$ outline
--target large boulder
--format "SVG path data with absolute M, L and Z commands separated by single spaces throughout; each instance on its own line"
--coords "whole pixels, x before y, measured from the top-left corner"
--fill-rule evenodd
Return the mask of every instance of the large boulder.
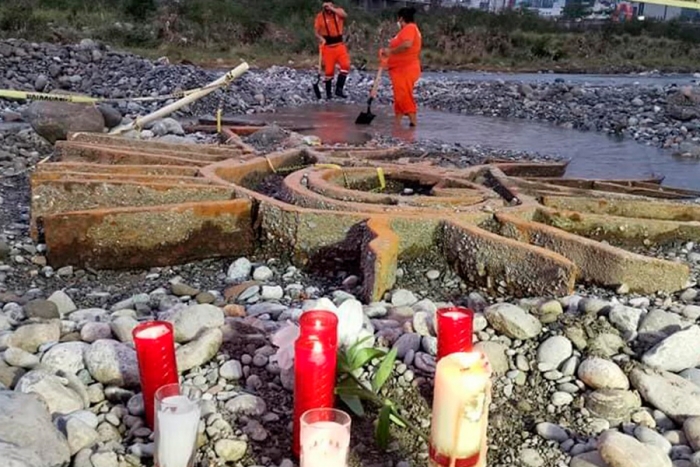
M 67 467 L 70 462 L 70 453 L 66 438 L 54 427 L 50 416 L 42 402 L 36 396 L 10 391 L 0 391 L 0 458 L 3 466 L 22 467 Z
M 69 132 L 103 132 L 105 125 L 105 120 L 102 113 L 93 105 L 51 101 L 36 101 L 29 105 L 23 115 L 24 119 L 30 123 L 34 131 L 52 144 L 59 140 L 66 140 Z

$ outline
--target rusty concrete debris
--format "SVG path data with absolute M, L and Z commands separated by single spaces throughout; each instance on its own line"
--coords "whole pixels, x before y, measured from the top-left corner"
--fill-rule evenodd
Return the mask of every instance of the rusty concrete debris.
M 251 129 L 226 127 L 223 133 L 230 144 L 216 146 L 190 145 L 130 140 L 108 135 L 76 134 L 56 146 L 60 161 L 40 165 L 31 178 L 33 238 L 46 242 L 49 263 L 55 267 L 70 265 L 100 269 L 160 266 L 200 259 L 261 253 L 283 257 L 307 268 L 331 268 L 340 263 L 362 275 L 364 300 L 378 300 L 395 284 L 397 267 L 410 270 L 412 264 L 425 258 L 446 263 L 471 285 L 517 296 L 570 294 L 577 281 L 609 286 L 627 285 L 633 292 L 647 293 L 682 290 L 689 280 L 689 267 L 680 263 L 656 259 L 631 252 L 637 247 L 700 238 L 700 207 L 682 200 L 700 197 L 700 193 L 663 187 L 658 179 L 631 181 L 562 179 L 567 163 L 518 163 L 502 161 L 461 169 L 439 167 L 400 148 L 389 149 L 302 147 L 261 155 L 241 142 L 237 135 Z M 383 171 L 386 186 L 382 189 L 377 167 Z

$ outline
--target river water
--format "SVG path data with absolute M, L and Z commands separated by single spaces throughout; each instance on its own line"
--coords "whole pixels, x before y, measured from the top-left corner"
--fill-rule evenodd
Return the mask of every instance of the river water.
M 377 116 L 370 126 L 354 125 L 355 117 L 367 107 L 334 103 L 282 109 L 273 114 L 260 114 L 246 117 L 246 122 L 275 122 L 285 127 L 298 127 L 303 134 L 314 134 L 329 144 L 346 142 L 359 143 L 369 140 L 375 133 L 390 136 L 409 142 L 425 139 L 467 146 L 478 145 L 497 149 L 534 152 L 544 155 L 556 156 L 571 160 L 565 176 L 573 178 L 615 178 L 634 179 L 665 175 L 664 185 L 681 188 L 700 189 L 700 160 L 673 156 L 670 151 L 640 144 L 631 139 L 615 138 L 596 132 L 586 132 L 558 127 L 550 124 L 525 120 L 463 115 L 424 109 L 419 110 L 419 126 L 414 130 L 394 127 L 390 109 L 374 106 L 372 110 Z

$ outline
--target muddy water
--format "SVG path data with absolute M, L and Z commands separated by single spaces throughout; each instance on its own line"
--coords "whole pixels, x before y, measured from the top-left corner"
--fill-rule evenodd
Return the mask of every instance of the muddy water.
M 480 145 L 499 149 L 535 152 L 545 155 L 556 155 L 571 160 L 566 176 L 582 178 L 647 178 L 653 175 L 665 175 L 664 185 L 683 188 L 700 189 L 700 160 L 675 157 L 668 151 L 640 144 L 632 140 L 615 138 L 594 132 L 584 132 L 566 129 L 543 123 L 516 119 L 512 120 L 479 116 L 468 116 L 422 109 L 419 114 L 418 129 L 394 128 L 390 109 L 373 107 L 372 112 L 378 115 L 370 126 L 359 126 L 354 124 L 355 117 L 364 109 L 360 106 L 337 104 L 322 104 L 283 109 L 274 114 L 264 114 L 248 117 L 248 121 L 259 122 L 275 122 L 286 127 L 297 127 L 301 133 L 317 135 L 326 143 L 350 142 L 360 143 L 371 138 L 373 134 L 389 135 L 409 142 L 424 139 L 467 145 Z

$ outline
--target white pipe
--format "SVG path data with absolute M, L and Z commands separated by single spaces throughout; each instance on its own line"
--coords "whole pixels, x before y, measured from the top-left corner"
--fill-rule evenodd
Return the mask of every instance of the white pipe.
M 238 78 L 249 70 L 249 66 L 245 61 L 243 63 L 201 89 L 189 94 L 175 102 L 164 107 L 143 117 L 138 118 L 133 122 L 127 125 L 120 126 L 110 131 L 110 134 L 119 134 L 134 129 L 138 129 L 142 128 L 149 123 L 164 117 L 197 100 L 209 94 L 224 85 Z

